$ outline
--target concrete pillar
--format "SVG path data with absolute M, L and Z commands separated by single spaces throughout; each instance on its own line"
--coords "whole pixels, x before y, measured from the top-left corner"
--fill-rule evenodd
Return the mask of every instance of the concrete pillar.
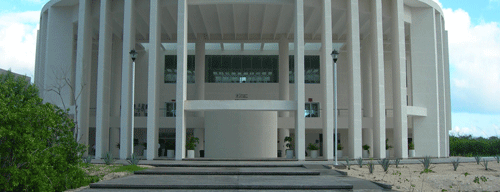
M 77 117 L 79 130 L 78 133 L 77 141 L 85 145 L 88 145 L 89 112 L 90 96 L 90 75 L 92 51 L 92 30 L 91 6 L 92 0 L 79 0 L 78 28 L 77 51 L 76 67 L 75 92 L 80 92 L 80 95 L 76 101 L 78 113 Z
M 323 157 L 328 160 L 333 160 L 334 154 L 334 95 L 333 90 L 334 86 L 333 79 L 333 59 L 331 55 L 332 51 L 332 21 L 331 4 L 331 0 L 323 0 L 322 12 L 323 16 L 322 25 L 322 47 L 320 55 L 321 59 L 321 68 L 320 73 L 322 88 L 323 89 L 322 114 L 321 114 L 323 122 Z
M 361 106 L 362 102 L 361 91 L 361 82 L 360 59 L 360 43 L 359 20 L 359 4 L 358 0 L 349 0 L 347 4 L 347 11 L 348 19 L 347 26 L 348 30 L 347 35 L 348 70 L 349 94 L 348 108 L 349 112 L 348 124 L 349 156 L 352 158 L 358 158 L 362 156 L 362 121 Z
M 444 64 L 445 68 L 444 70 L 445 82 L 445 87 L 446 93 L 445 97 L 446 107 L 446 122 L 447 120 L 446 127 L 446 141 L 450 142 L 449 141 L 449 132 L 451 129 L 451 106 L 450 85 L 450 79 L 449 58 L 448 37 L 448 31 L 444 31 L 444 56 L 445 60 Z M 445 154 L 441 156 L 447 157 L 450 155 L 449 146 L 450 145 L 445 145 L 447 149 Z
M 122 85 L 120 127 L 120 159 L 125 159 L 131 156 L 133 149 L 132 130 L 133 132 L 134 119 L 133 98 L 134 94 L 133 90 L 135 85 L 132 84 L 134 76 L 134 69 L 132 60 L 129 53 L 133 49 L 135 49 L 135 35 L 136 31 L 135 26 L 135 0 L 124 0 L 124 17 L 122 61 Z
M 305 105 L 304 66 L 304 0 L 295 0 L 295 10 L 294 14 L 295 22 L 295 31 L 294 36 L 295 48 L 294 50 L 295 54 L 294 58 L 295 84 L 295 99 L 297 103 L 296 119 L 295 130 L 295 144 L 296 156 L 299 161 L 305 160 Z
M 412 20 L 411 29 L 411 50 L 413 87 L 413 105 L 427 108 L 427 117 L 413 117 L 413 127 L 415 150 L 416 156 L 425 156 L 427 155 L 436 157 L 440 156 L 440 148 L 438 147 L 440 143 L 439 130 L 439 115 L 438 84 L 437 57 L 435 18 L 434 9 L 430 8 L 412 9 L 412 17 L 420 19 Z
M 285 157 L 286 153 L 286 149 L 287 149 L 285 141 L 284 142 L 285 137 L 289 136 L 289 129 L 285 128 L 278 128 L 278 135 L 279 143 L 278 150 L 282 150 L 281 151 L 282 156 L 280 157 Z
M 101 0 L 100 11 L 99 43 L 97 79 L 96 125 L 96 159 L 100 159 L 110 150 L 109 145 L 110 100 L 110 86 L 112 45 L 111 13 L 111 0 Z
M 200 41 L 196 43 L 196 48 L 195 46 L 196 51 L 195 56 L 195 75 L 196 95 L 196 100 L 204 100 L 205 92 L 205 43 L 204 41 Z M 204 112 L 202 111 L 196 111 L 195 114 L 196 117 L 204 117 Z
M 372 149 L 374 158 L 382 158 L 386 157 L 385 145 L 386 131 L 385 102 L 384 58 L 383 41 L 383 32 L 382 9 L 382 0 L 371 0 L 371 32 L 370 36 L 371 42 L 370 47 L 371 51 L 372 81 L 372 85 L 373 123 L 373 145 Z
M 394 141 L 394 157 L 407 158 L 408 156 L 408 145 L 407 140 L 408 136 L 406 90 L 406 64 L 405 41 L 404 12 L 404 0 L 393 0 L 391 3 L 391 17 L 391 35 L 392 69 L 393 93 L 393 99 Z
M 120 150 L 117 146 L 118 143 L 120 143 L 120 128 L 116 127 L 117 128 L 114 127 L 110 128 L 109 137 L 110 151 L 113 155 L 113 157 L 119 157 L 120 153 L 119 155 Z
M 160 92 L 160 84 L 163 84 L 163 73 L 161 69 L 161 65 L 164 65 L 164 58 L 161 49 L 161 13 L 159 9 L 161 6 L 159 0 L 151 0 L 150 7 L 150 18 L 149 51 L 148 78 L 148 105 L 147 128 L 147 159 L 152 160 L 158 156 L 157 149 L 158 149 L 159 125 L 159 119 L 160 113 L 159 108 L 161 107 L 159 94 Z
M 204 150 L 205 132 L 204 134 L 205 129 L 199 128 L 195 128 L 194 131 L 194 137 L 200 138 L 199 139 L 199 143 L 195 148 L 195 157 L 200 157 L 200 150 Z
M 361 50 L 361 65 L 362 93 L 362 116 L 365 117 L 372 117 L 372 85 L 371 62 L 371 54 L 370 56 L 371 48 L 371 39 L 369 38 L 365 38 L 362 43 Z M 367 126 L 362 126 L 365 127 Z
M 176 143 L 175 160 L 181 160 L 185 157 L 186 133 L 186 121 L 184 107 L 184 103 L 187 99 L 187 38 L 188 38 L 187 34 L 188 30 L 187 26 L 188 20 L 188 9 L 187 0 L 178 0 L 178 4 L 177 41 L 177 72 L 176 95 Z
M 44 85 L 45 79 L 45 68 L 47 44 L 47 35 L 48 11 L 45 12 L 41 14 L 40 25 L 40 29 L 37 34 L 38 34 L 37 53 L 37 57 L 39 62 L 36 63 L 36 67 L 40 68 L 36 71 L 35 76 L 35 83 L 39 89 L 39 96 L 44 99 L 44 93 L 45 89 Z
M 279 99 L 282 100 L 289 100 L 289 90 L 290 86 L 289 79 L 289 43 L 285 36 L 281 36 L 279 43 Z M 279 111 L 279 117 L 289 117 L 289 112 L 287 111 Z M 281 139 L 280 142 L 282 142 Z
M 443 39 L 444 26 L 444 22 L 440 13 L 436 11 L 435 12 L 436 38 L 437 53 L 438 59 L 437 65 L 438 67 L 438 84 L 439 106 L 439 118 L 440 140 L 440 146 L 441 156 L 445 155 L 447 150 L 445 146 L 449 146 L 448 140 L 446 138 L 447 132 L 447 128 L 446 109 L 447 109 L 445 97 L 446 97 L 445 80 L 445 74 L 444 69 L 445 71 L 444 58 L 444 43 Z

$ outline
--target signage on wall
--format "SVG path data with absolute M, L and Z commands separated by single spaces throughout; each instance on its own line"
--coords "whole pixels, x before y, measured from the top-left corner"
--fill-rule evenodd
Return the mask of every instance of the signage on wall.
M 236 94 L 236 100 L 247 100 L 248 98 L 248 94 Z

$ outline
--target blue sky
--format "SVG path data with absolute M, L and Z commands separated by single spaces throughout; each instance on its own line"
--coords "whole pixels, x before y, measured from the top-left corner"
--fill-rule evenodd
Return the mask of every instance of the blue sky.
M 449 134 L 460 135 L 470 134 L 483 137 L 500 136 L 500 12 L 500 0 L 433 0 L 442 5 L 445 18 L 446 28 L 449 34 L 450 68 L 450 73 L 452 108 L 452 130 Z M 15 72 L 34 77 L 34 69 L 36 37 L 39 21 L 39 11 L 48 0 L 0 0 L 0 69 L 10 69 Z

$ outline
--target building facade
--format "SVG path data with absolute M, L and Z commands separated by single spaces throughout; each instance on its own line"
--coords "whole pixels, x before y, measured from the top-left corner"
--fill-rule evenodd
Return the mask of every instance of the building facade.
M 124 160 L 134 153 L 154 159 L 165 155 L 163 149 L 175 149 L 175 160 L 186 159 L 186 140 L 193 136 L 201 139 L 195 150 L 198 158 L 203 151 L 206 158 L 275 158 L 286 149 L 284 140 L 285 136 L 292 136 L 296 159 L 304 160 L 308 152 L 305 147 L 311 143 L 320 145 L 320 157 L 331 161 L 334 157 L 334 146 L 343 145 L 343 157 L 357 158 L 362 156 L 362 145 L 369 145 L 372 158 L 408 157 L 408 143 L 414 142 L 416 156 L 448 157 L 449 153 L 448 132 L 451 127 L 448 45 L 442 9 L 431 0 L 152 0 L 51 0 L 42 9 L 37 43 L 35 81 L 44 100 L 62 106 L 69 106 L 77 121 L 80 130 L 79 141 L 90 146 L 89 152 L 100 158 L 109 151 Z M 330 54 L 335 49 L 341 52 L 335 65 Z M 337 65 L 337 97 L 335 98 L 334 69 Z M 334 130 L 335 119 L 338 119 L 338 137 L 336 142 Z M 129 53 L 135 49 L 138 54 L 134 62 Z M 61 94 L 45 91 L 52 88 L 60 88 Z M 338 101 L 338 109 L 335 114 L 334 101 Z M 394 147 L 386 151 L 386 144 Z

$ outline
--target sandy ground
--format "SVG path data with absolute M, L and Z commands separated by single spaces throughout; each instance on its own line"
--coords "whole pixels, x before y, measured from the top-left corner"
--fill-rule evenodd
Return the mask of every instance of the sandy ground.
M 387 172 L 384 172 L 382 167 L 374 160 L 375 168 L 372 174 L 369 173 L 368 165 L 363 165 L 362 169 L 357 165 L 351 165 L 351 169 L 336 169 L 345 172 L 350 176 L 382 183 L 393 185 L 392 189 L 399 191 L 500 191 L 500 165 L 495 161 L 489 161 L 488 166 L 488 170 L 486 170 L 482 162 L 479 166 L 477 163 L 461 163 L 455 172 L 451 163 L 441 164 L 431 164 L 430 169 L 434 172 L 428 173 L 421 173 L 423 170 L 423 164 L 400 164 L 397 169 L 392 162 Z

